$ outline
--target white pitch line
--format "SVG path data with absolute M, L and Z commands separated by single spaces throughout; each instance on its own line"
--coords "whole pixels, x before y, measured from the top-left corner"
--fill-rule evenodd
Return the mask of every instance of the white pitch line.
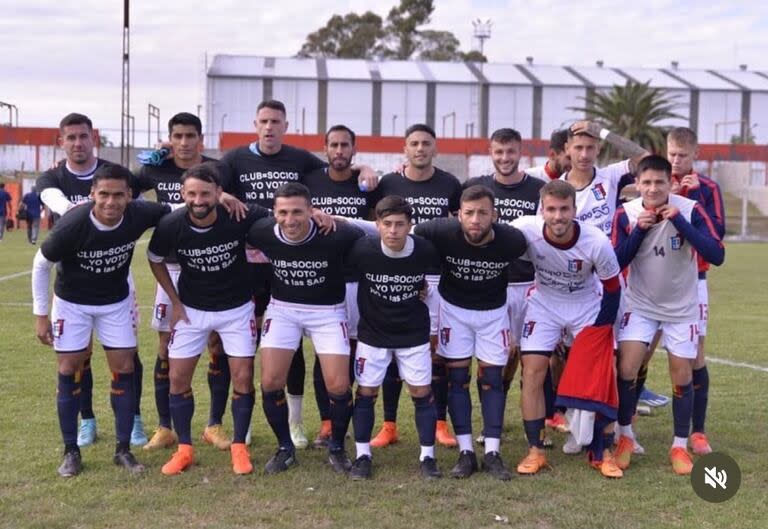
M 741 368 L 764 372 L 768 372 L 768 367 L 765 367 L 741 362 L 737 362 L 725 359 L 718 358 L 706 356 L 706 361 L 718 364 Z
M 0 277 L 0 282 L 31 274 L 33 272 L 30 270 L 26 270 L 28 271 L 24 271 L 4 276 Z

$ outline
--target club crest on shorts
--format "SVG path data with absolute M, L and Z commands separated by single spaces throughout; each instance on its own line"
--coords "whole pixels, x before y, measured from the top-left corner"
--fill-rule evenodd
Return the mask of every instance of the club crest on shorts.
M 355 360 L 355 372 L 357 376 L 358 376 L 362 375 L 364 371 L 364 367 L 366 360 L 366 358 L 358 357 Z
M 530 337 L 533 333 L 536 322 L 534 321 L 528 321 L 524 323 L 522 335 L 525 339 L 526 338 Z
M 680 233 L 678 233 L 670 238 L 671 248 L 673 250 L 679 250 L 681 249 L 683 245 L 683 241 L 682 237 Z
M 58 319 L 52 323 L 52 333 L 54 337 L 60 337 L 63 335 L 64 331 L 64 320 L 62 319 Z
M 448 344 L 450 340 L 450 336 L 451 328 L 446 327 L 442 327 L 440 331 L 440 341 L 442 345 L 446 345 Z
M 155 319 L 160 320 L 166 319 L 165 318 L 167 314 L 167 305 L 168 304 L 160 303 L 155 306 Z
M 583 267 L 583 260 L 581 259 L 570 259 L 568 262 L 568 271 L 572 273 L 576 273 L 581 271 Z
M 271 318 L 264 320 L 262 328 L 262 335 L 264 335 L 268 334 L 270 328 L 271 322 Z
M 607 194 L 602 183 L 599 183 L 594 186 L 593 186 L 591 190 L 596 200 L 605 200 L 607 195 Z

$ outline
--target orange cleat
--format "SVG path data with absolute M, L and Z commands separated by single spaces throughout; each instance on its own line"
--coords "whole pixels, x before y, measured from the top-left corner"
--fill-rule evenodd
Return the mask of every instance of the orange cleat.
M 593 459 L 592 452 L 588 452 L 589 462 L 592 467 L 600 471 L 604 477 L 614 479 L 619 479 L 623 477 L 623 471 L 617 464 L 613 454 L 607 448 L 603 452 L 603 457 L 602 461 L 597 461 Z
M 634 441 L 630 436 L 621 435 L 614 453 L 612 457 L 615 461 L 615 463 L 620 470 L 625 470 L 630 466 L 631 458 L 634 448 Z
M 678 475 L 688 475 L 692 472 L 693 463 L 689 454 L 685 448 L 678 447 L 674 447 L 670 449 L 669 455 L 673 470 Z
M 436 424 L 436 441 L 441 445 L 445 447 L 451 448 L 456 447 L 458 443 L 454 435 L 450 431 L 447 421 L 443 420 L 438 420 Z
M 191 466 L 194 462 L 194 450 L 192 445 L 183 444 L 179 444 L 176 452 L 172 456 L 170 460 L 161 468 L 161 472 L 165 475 L 178 475 Z
M 313 448 L 320 448 L 327 447 L 329 441 L 331 437 L 332 430 L 331 429 L 331 420 L 321 420 L 321 427 L 313 443 Z
M 230 445 L 232 465 L 234 473 L 240 475 L 249 474 L 253 471 L 253 467 L 247 447 L 244 443 L 233 443 Z
M 697 455 L 705 455 L 711 453 L 712 449 L 709 443 L 707 436 L 702 432 L 696 432 L 691 435 L 690 440 L 693 452 Z
M 382 427 L 378 434 L 370 441 L 370 446 L 374 448 L 382 448 L 395 443 L 399 442 L 399 435 L 396 422 L 386 421 L 382 425 Z
M 554 430 L 560 433 L 569 433 L 570 429 L 567 421 L 564 415 L 560 412 L 556 412 L 551 419 L 546 419 L 545 423 L 546 427 Z
M 517 473 L 525 475 L 532 475 L 538 473 L 543 467 L 548 466 L 545 451 L 536 447 L 530 447 L 528 453 L 518 465 L 517 468 Z

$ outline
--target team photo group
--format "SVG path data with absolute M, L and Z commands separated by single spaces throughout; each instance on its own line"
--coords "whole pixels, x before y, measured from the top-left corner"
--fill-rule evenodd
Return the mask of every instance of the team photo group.
M 580 121 L 552 133 L 546 164 L 521 170 L 523 139 L 512 127 L 493 131 L 487 147 L 494 172 L 462 181 L 433 164 L 439 145 L 432 127 L 413 123 L 404 136 L 404 163 L 395 169 L 356 164 L 356 133 L 345 125 L 333 125 L 325 135 L 325 159 L 282 142 L 288 126 L 284 104 L 270 99 L 257 106 L 254 123 L 257 140 L 214 159 L 204 156 L 202 126 L 198 116 L 182 112 L 169 119 L 167 142 L 140 156 L 141 170 L 134 172 L 96 157 L 93 125 L 86 115 L 72 113 L 61 119 L 59 143 L 67 158 L 38 178 L 36 191 L 57 222 L 36 253 L 31 271 L 36 337 L 56 352 L 58 380 L 56 406 L 64 448 L 58 475 L 71 478 L 83 470 L 81 450 L 99 437 L 93 406 L 92 354 L 103 347 L 111 376 L 110 400 L 115 422 L 115 464 L 132 474 L 158 471 L 169 477 L 189 470 L 206 454 L 195 450 L 193 439 L 230 452 L 234 474 L 281 473 L 298 464 L 297 450 L 321 447 L 331 470 L 358 481 L 375 477 L 375 451 L 400 440 L 397 417 L 403 382 L 411 398 L 419 447 L 413 449 L 413 468 L 423 479 L 466 478 L 481 470 L 502 481 L 548 469 L 547 452 L 553 445 L 547 429 L 568 433 L 559 450 L 582 457 L 605 478 L 631 477 L 631 459 L 644 453 L 635 422 L 651 356 L 659 345 L 667 353 L 673 421 L 667 463 L 676 475 L 690 475 L 694 456 L 712 452 L 705 428 L 709 383 L 704 348 L 708 316 L 707 269 L 724 263 L 724 210 L 719 185 L 693 169 L 699 145 L 694 131 L 682 127 L 669 130 L 665 156 L 657 155 L 593 122 Z M 147 369 L 153 382 L 145 384 L 145 368 L 138 351 L 139 308 L 130 267 L 136 250 L 145 251 L 157 287 L 150 325 L 157 333 L 157 355 Z M 193 435 L 195 369 L 207 349 L 210 406 L 207 427 Z M 310 441 L 303 425 L 306 374 L 303 338 L 315 353 L 311 376 L 321 428 Z M 251 429 L 263 428 L 252 412 L 258 401 L 278 446 L 266 463 L 250 458 Z M 502 435 L 512 382 L 519 384 L 522 427 Z M 170 451 L 161 469 L 144 469 L 130 448 Z M 142 388 L 153 392 L 156 411 L 150 413 L 154 434 L 147 439 L 141 409 Z M 600 168 L 596 166 L 603 143 L 626 159 Z M 436 444 L 457 449 L 451 468 L 437 462 Z M 506 465 L 502 452 L 524 453 L 517 465 Z M 383 425 L 375 432 L 377 400 L 383 401 Z M 482 432 L 472 432 L 473 410 L 482 416 Z M 222 426 L 228 402 L 233 423 L 231 434 Z M 354 440 L 354 458 L 346 451 Z

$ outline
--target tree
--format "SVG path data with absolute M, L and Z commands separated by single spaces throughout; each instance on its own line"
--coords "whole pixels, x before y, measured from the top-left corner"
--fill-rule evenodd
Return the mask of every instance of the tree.
M 669 127 L 659 126 L 660 121 L 672 118 L 685 118 L 674 111 L 680 105 L 674 96 L 670 96 L 662 89 L 650 87 L 650 82 L 642 83 L 629 81 L 623 86 L 616 85 L 606 93 L 595 92 L 584 98 L 586 105 L 582 107 L 570 107 L 571 110 L 584 112 L 587 119 L 599 122 L 612 131 L 637 143 L 652 152 L 663 153 L 666 147 L 666 137 Z M 601 152 L 601 161 L 611 160 L 618 157 L 611 146 L 607 145 Z
M 387 17 L 387 23 L 385 27 L 385 33 L 387 45 L 383 55 L 387 58 L 406 60 L 411 59 L 418 48 L 418 27 L 427 24 L 434 9 L 433 0 L 401 0 L 400 5 L 391 9 Z
M 350 58 L 362 58 L 369 59 L 375 57 L 378 51 L 377 47 L 379 42 L 383 37 L 383 22 L 380 16 L 369 11 L 361 15 L 352 12 L 344 16 L 334 15 L 324 27 L 308 35 L 306 41 L 297 55 L 301 57 L 327 57 Z
M 756 143 L 756 139 L 752 131 L 750 130 L 746 132 L 746 137 L 744 137 L 740 134 L 732 135 L 730 139 L 730 143 L 735 145 L 740 144 L 746 144 L 753 145 Z

